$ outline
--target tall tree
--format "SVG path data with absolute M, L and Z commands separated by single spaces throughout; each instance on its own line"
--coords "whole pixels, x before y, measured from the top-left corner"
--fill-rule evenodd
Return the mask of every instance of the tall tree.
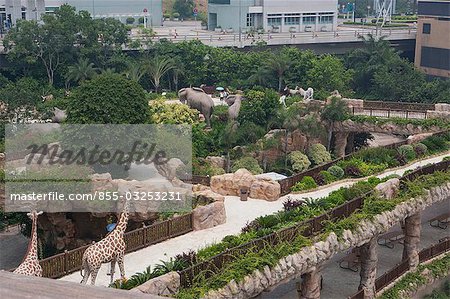
M 330 152 L 331 147 L 331 143 L 333 132 L 334 127 L 334 123 L 339 121 L 343 121 L 348 118 L 349 114 L 349 110 L 347 105 L 345 102 L 338 98 L 333 97 L 330 103 L 326 105 L 321 114 L 321 119 L 327 122 L 328 132 L 328 137 L 327 148 Z
M 131 62 L 127 63 L 127 68 L 124 73 L 127 78 L 134 81 L 139 82 L 145 74 L 146 70 L 144 66 L 140 63 L 136 61 Z
M 173 9 L 174 11 L 179 13 L 182 18 L 187 18 L 191 17 L 193 13 L 193 9 L 195 5 L 193 0 L 175 0 L 174 4 L 173 5 Z
M 276 76 L 278 81 L 278 91 L 281 92 L 283 85 L 285 72 L 290 68 L 291 62 L 288 56 L 283 54 L 279 55 L 274 54 L 269 57 L 265 63 L 265 66 L 268 71 L 272 72 L 277 75 Z
M 175 67 L 172 59 L 168 58 L 164 58 L 159 56 L 156 56 L 147 62 L 147 71 L 150 77 L 151 82 L 155 88 L 156 92 L 160 92 L 159 91 L 161 80 L 161 78 Z

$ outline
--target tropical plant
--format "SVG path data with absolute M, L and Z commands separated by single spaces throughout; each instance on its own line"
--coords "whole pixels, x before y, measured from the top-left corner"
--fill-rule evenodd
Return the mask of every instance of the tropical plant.
M 243 157 L 233 163 L 232 170 L 234 172 L 242 168 L 246 169 L 252 173 L 253 174 L 259 174 L 263 173 L 263 169 L 260 167 L 258 162 L 255 158 L 251 157 Z
M 334 166 L 329 167 L 327 171 L 336 178 L 339 179 L 341 179 L 344 175 L 344 170 L 340 167 L 336 165 L 332 165 Z
M 330 103 L 326 105 L 321 114 L 322 119 L 327 122 L 328 126 L 328 138 L 327 149 L 330 150 L 331 148 L 331 144 L 334 126 L 334 122 L 343 121 L 348 118 L 349 114 L 349 110 L 347 104 L 339 98 L 333 97 Z
M 316 188 L 318 186 L 314 179 L 310 176 L 304 176 L 301 181 L 296 183 L 291 189 L 293 191 L 301 191 L 308 190 Z
M 161 80 L 161 78 L 175 67 L 172 59 L 168 58 L 164 58 L 159 56 L 156 56 L 148 61 L 147 62 L 147 66 L 146 64 L 147 72 L 150 76 L 150 80 L 155 89 L 156 92 L 160 92 L 159 91 Z
M 269 56 L 262 67 L 266 69 L 267 71 L 272 73 L 275 74 L 278 82 L 278 91 L 281 92 L 283 87 L 284 77 L 285 72 L 289 69 L 291 62 L 288 56 L 281 54 L 274 54 L 270 56 Z
M 416 159 L 416 154 L 414 148 L 410 145 L 403 145 L 399 147 L 398 150 L 399 155 L 403 156 L 405 157 L 407 161 L 411 161 L 415 159 Z
M 146 72 L 146 70 L 142 63 L 137 62 L 133 61 L 134 62 L 128 62 L 127 64 L 127 68 L 124 73 L 124 74 L 128 79 L 133 80 L 137 82 L 139 82 Z
M 98 68 L 94 67 L 94 64 L 89 62 L 90 61 L 86 58 L 80 58 L 77 63 L 68 67 L 68 70 L 66 74 L 66 78 L 67 82 L 72 82 L 81 83 L 94 77 L 98 74 Z
M 307 169 L 308 169 L 311 164 L 311 163 L 306 155 L 299 151 L 294 151 L 289 154 L 289 160 L 291 163 L 291 167 L 294 172 L 301 172 Z

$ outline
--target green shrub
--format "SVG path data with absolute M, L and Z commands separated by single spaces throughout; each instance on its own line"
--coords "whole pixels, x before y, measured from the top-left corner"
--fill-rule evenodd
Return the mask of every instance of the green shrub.
M 422 143 L 415 143 L 417 144 L 413 144 L 413 148 L 415 152 L 417 157 L 421 157 L 426 155 L 428 151 L 428 149 L 426 145 Z
M 450 156 L 447 156 L 443 158 L 443 161 L 450 161 Z
M 358 152 L 353 157 L 358 158 L 365 162 L 376 164 L 386 164 L 390 167 L 394 167 L 398 166 L 398 162 L 395 158 L 396 154 L 396 149 L 390 149 L 382 147 L 377 147 L 375 148 L 371 148 L 363 149 Z
M 318 187 L 318 186 L 314 179 L 310 176 L 304 176 L 301 181 L 296 183 L 292 188 L 292 191 L 301 191 L 313 189 Z
M 403 145 L 398 148 L 398 153 L 406 158 L 407 161 L 411 161 L 415 159 L 416 159 L 416 153 L 414 149 L 411 145 Z
M 234 172 L 242 168 L 244 168 L 251 172 L 253 174 L 259 174 L 263 173 L 263 169 L 259 166 L 258 162 L 255 158 L 251 157 L 243 157 L 233 163 L 232 170 Z
M 428 149 L 430 153 L 435 153 L 447 150 L 449 148 L 448 141 L 445 137 L 439 136 L 430 136 L 422 141 L 421 143 L 423 143 Z
M 318 165 L 331 161 L 331 156 L 330 154 L 322 144 L 313 144 L 308 150 L 308 156 L 310 160 L 314 165 Z
M 185 105 L 178 105 L 168 104 L 164 102 L 166 101 L 162 100 L 156 100 L 151 102 L 149 106 L 150 116 L 150 122 L 156 124 L 192 124 L 199 121 L 197 110 L 191 109 Z
M 344 170 L 340 167 L 336 165 L 334 165 L 329 168 L 328 169 L 327 171 L 336 178 L 339 179 L 341 179 L 344 175 Z
M 319 174 L 314 177 L 315 182 L 320 186 L 322 186 L 330 183 L 336 180 L 336 179 L 332 174 L 327 171 L 321 171 Z
M 291 163 L 291 167 L 294 172 L 301 172 L 307 169 L 308 169 L 311 164 L 311 163 L 306 155 L 299 151 L 294 151 L 289 154 L 289 159 Z

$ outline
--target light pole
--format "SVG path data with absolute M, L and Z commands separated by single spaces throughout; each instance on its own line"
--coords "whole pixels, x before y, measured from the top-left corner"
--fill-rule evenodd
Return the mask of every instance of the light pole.
M 368 6 L 367 7 L 367 18 L 369 18 L 370 12 L 370 7 L 371 9 L 370 5 Z
M 95 0 L 92 0 L 92 18 L 95 19 Z
M 241 23 L 242 15 L 241 8 L 242 10 L 241 0 L 239 0 L 239 41 L 241 44 L 242 34 L 242 30 Z

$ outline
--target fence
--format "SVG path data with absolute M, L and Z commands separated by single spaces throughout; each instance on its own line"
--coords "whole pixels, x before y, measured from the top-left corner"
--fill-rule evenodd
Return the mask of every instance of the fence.
M 230 248 L 214 256 L 209 259 L 196 264 L 188 268 L 177 272 L 180 276 L 181 287 L 186 288 L 190 287 L 194 278 L 201 273 L 207 278 L 217 273 L 227 264 L 237 259 L 237 257 L 247 252 L 251 249 L 255 249 L 260 250 L 267 246 L 274 246 L 282 242 L 287 242 L 291 241 L 300 234 L 306 237 L 308 237 L 322 231 L 326 220 L 332 221 L 349 216 L 358 209 L 362 208 L 364 203 L 365 198 L 372 194 L 372 191 L 356 198 L 337 207 L 328 212 L 308 220 L 302 222 L 294 226 L 288 227 L 260 238 L 248 242 L 236 247 Z M 431 173 L 435 171 L 446 169 L 450 167 L 450 161 L 444 161 L 439 163 L 426 166 L 425 170 L 419 169 L 416 170 L 406 176 L 401 178 L 401 181 L 409 180 L 423 174 Z
M 124 234 L 124 238 L 126 245 L 126 252 L 132 252 L 148 246 L 154 244 L 161 242 L 170 238 L 184 234 L 193 230 L 192 219 L 192 213 L 190 213 L 185 215 L 177 217 L 148 226 L 131 231 Z M 49 257 L 40 261 L 40 264 L 43 270 L 43 277 L 54 278 L 58 278 L 80 270 L 82 263 L 82 258 L 84 251 L 91 245 L 87 245 Z
M 421 111 L 423 112 L 429 110 L 435 110 L 435 105 L 433 104 L 413 103 L 399 102 L 395 102 L 373 101 L 365 101 L 367 100 L 363 101 L 363 108 L 368 109 L 380 109 L 403 110 L 408 110 Z
M 407 259 L 401 262 L 395 267 L 390 270 L 377 278 L 375 282 L 376 292 L 378 292 L 390 284 L 409 270 L 409 260 Z M 419 259 L 420 263 L 425 262 L 445 252 L 450 250 L 450 239 L 447 239 L 434 245 L 419 252 Z M 360 290 L 349 298 L 353 299 L 357 299 L 364 298 L 364 290 Z
M 397 117 L 395 118 L 416 119 L 427 119 L 428 115 L 427 111 L 415 110 L 394 109 L 382 108 L 364 108 L 352 107 L 351 113 L 354 115 L 372 116 L 377 117 L 388 118 Z

